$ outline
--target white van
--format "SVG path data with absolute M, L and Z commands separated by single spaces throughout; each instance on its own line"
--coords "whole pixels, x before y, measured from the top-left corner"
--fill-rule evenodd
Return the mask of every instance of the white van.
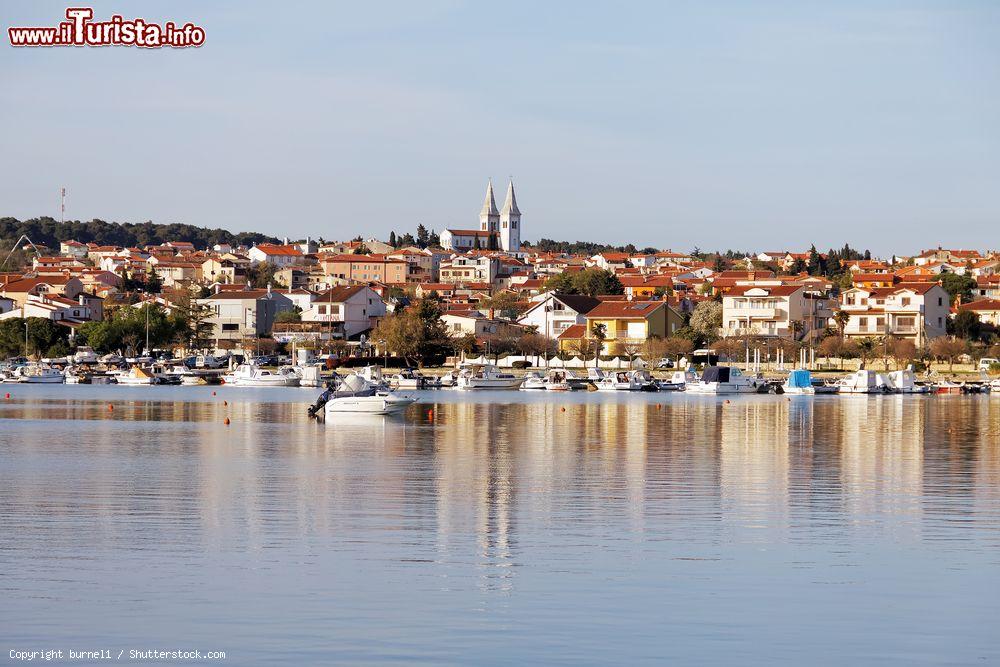
M 1000 364 L 1000 359 L 994 358 L 983 358 L 979 360 L 978 371 L 988 371 L 992 364 Z

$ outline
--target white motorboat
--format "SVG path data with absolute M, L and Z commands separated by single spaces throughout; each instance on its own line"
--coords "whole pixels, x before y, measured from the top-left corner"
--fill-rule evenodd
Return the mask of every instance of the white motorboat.
M 400 389 L 419 389 L 423 388 L 426 382 L 426 378 L 415 369 L 408 368 L 400 370 L 400 372 L 389 377 L 388 382 L 389 386 Z
M 138 366 L 133 366 L 127 371 L 122 371 L 116 375 L 117 383 L 121 385 L 136 386 L 140 386 L 157 384 L 158 380 L 153 373 L 149 372 Z
M 200 368 L 217 369 L 223 367 L 224 363 L 223 361 L 209 354 L 204 354 L 200 355 L 197 355 L 195 359 L 195 367 Z
M 609 373 L 595 383 L 598 391 L 639 391 L 642 387 L 642 382 L 640 377 L 634 371 L 618 371 Z
M 65 379 L 62 372 L 49 366 L 37 364 L 29 364 L 29 365 L 18 367 L 5 381 L 10 382 L 34 384 L 59 384 L 63 383 Z
M 530 372 L 525 375 L 524 382 L 521 386 L 522 390 L 568 391 L 572 389 L 571 380 L 575 379 L 571 371 L 564 369 L 550 369 L 545 375 L 535 372 Z
M 757 393 L 761 387 L 766 386 L 765 381 L 761 378 L 746 376 L 739 368 L 722 366 L 709 366 L 704 369 L 701 379 L 687 385 L 686 392 L 697 394 L 723 394 L 746 393 Z
M 788 377 L 781 387 L 783 393 L 797 395 L 811 395 L 817 393 L 813 385 L 810 371 L 806 369 L 795 369 L 790 372 Z
M 690 369 L 674 371 L 669 379 L 657 382 L 658 389 L 661 391 L 684 391 L 689 383 L 697 382 L 699 378 L 695 372 Z
M 533 371 L 526 374 L 520 389 L 524 391 L 533 390 L 544 390 L 547 388 L 545 379 L 540 373 Z
M 264 369 L 252 363 L 245 363 L 237 366 L 233 372 L 223 376 L 223 380 L 226 385 L 241 387 L 298 387 L 301 379 L 287 367 L 280 368 L 276 370 Z
M 991 396 L 1000 397 L 1000 379 L 995 379 L 989 383 L 988 388 Z
M 73 363 L 78 364 L 97 364 L 100 360 L 98 356 L 90 346 L 78 346 L 77 350 L 72 359 Z
M 861 394 L 886 393 L 886 386 L 876 371 L 867 369 L 861 369 L 848 376 L 837 381 L 836 385 L 838 389 L 838 393 L 849 394 Z
M 500 372 L 496 366 L 489 364 L 470 364 L 460 368 L 456 381 L 456 387 L 463 390 L 480 389 L 518 389 L 524 380 L 512 374 Z
M 906 369 L 889 372 L 885 377 L 887 387 L 892 393 L 911 394 L 920 394 L 929 393 L 930 389 L 927 385 L 917 383 L 915 374 L 911 365 Z
M 324 392 L 309 410 L 310 416 L 316 416 L 321 410 L 328 417 L 341 413 L 384 415 L 394 414 L 402 411 L 415 402 L 416 398 L 381 389 L 356 374 L 352 374 L 346 377 L 336 379 L 336 385 Z
M 111 366 L 116 366 L 123 363 L 124 359 L 120 354 L 110 353 L 103 356 L 99 359 L 100 363 Z

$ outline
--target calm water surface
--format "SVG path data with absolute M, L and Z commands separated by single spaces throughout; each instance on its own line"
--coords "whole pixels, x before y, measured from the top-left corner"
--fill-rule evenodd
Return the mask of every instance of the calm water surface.
M 1000 664 L 1000 397 L 706 397 L 659 395 L 428 392 L 403 418 L 346 418 L 322 425 L 304 417 L 315 390 L 161 387 L 0 386 L 0 459 L 0 637 L 5 659 L 10 649 L 74 648 L 224 650 L 231 665 L 346 663 L 607 664 Z

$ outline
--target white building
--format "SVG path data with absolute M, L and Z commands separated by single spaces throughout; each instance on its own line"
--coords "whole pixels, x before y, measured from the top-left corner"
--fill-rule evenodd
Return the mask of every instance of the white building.
M 476 256 L 459 256 L 452 257 L 452 260 L 441 264 L 439 270 L 439 280 L 443 283 L 466 283 L 471 282 L 492 283 L 499 274 L 501 267 L 500 260 L 496 257 L 484 255 Z
M 358 285 L 346 287 L 337 287 L 317 295 L 309 308 L 303 311 L 301 318 L 303 322 L 311 322 L 328 323 L 335 337 L 352 338 L 370 330 L 377 324 L 378 320 L 386 315 L 386 305 L 378 293 L 366 286 Z
M 833 313 L 828 299 L 816 292 L 808 291 L 801 285 L 754 285 L 738 286 L 723 296 L 723 336 L 749 334 L 779 337 L 800 340 L 811 337 L 825 330 Z
M 212 337 L 218 340 L 238 341 L 246 337 L 261 336 L 270 332 L 273 326 L 276 315 L 280 312 L 292 309 L 293 304 L 286 296 L 268 289 L 222 290 L 209 297 L 197 301 L 212 308 L 212 315 L 206 320 L 214 326 Z
M 857 287 L 844 291 L 841 296 L 841 310 L 850 316 L 843 330 L 846 337 L 859 338 L 890 335 L 900 338 L 911 338 L 918 347 L 928 340 L 946 334 L 946 325 L 950 311 L 950 296 L 938 283 L 912 283 L 883 288 L 871 288 Z
M 304 256 L 298 245 L 286 245 L 260 244 L 252 248 L 248 251 L 247 255 L 253 264 L 268 262 L 280 268 L 300 264 L 304 262 Z
M 518 323 L 530 327 L 534 327 L 537 332 L 549 338 L 556 338 L 569 327 L 575 324 L 586 324 L 586 314 L 601 302 L 597 299 L 583 295 L 548 292 L 535 298 L 531 307 L 518 319 Z

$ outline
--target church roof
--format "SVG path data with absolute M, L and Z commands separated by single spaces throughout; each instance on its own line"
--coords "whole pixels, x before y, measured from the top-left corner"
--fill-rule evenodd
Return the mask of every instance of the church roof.
M 508 185 L 505 203 L 503 207 L 503 213 L 510 215 L 521 215 L 517 205 L 512 179 Z
M 493 188 L 491 179 L 488 183 L 484 204 L 480 216 L 498 216 L 499 212 L 496 206 Z

